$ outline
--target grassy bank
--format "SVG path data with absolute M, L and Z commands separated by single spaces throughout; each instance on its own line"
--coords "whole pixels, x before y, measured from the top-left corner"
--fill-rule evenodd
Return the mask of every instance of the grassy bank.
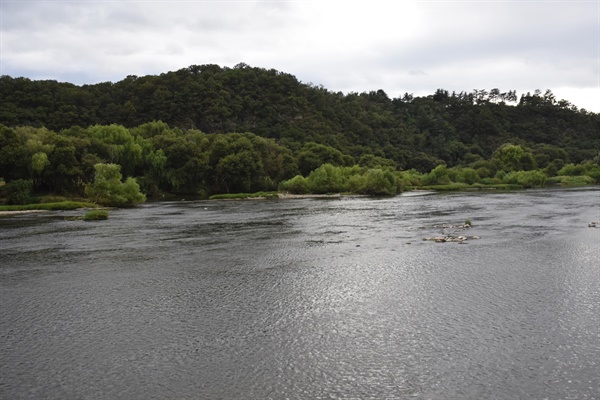
M 101 206 L 93 203 L 77 201 L 60 201 L 62 202 L 42 203 L 35 204 L 17 205 L 0 205 L 0 211 L 20 211 L 43 210 L 49 211 L 64 210 L 72 210 L 84 208 L 97 208 Z
M 247 199 L 278 199 L 278 192 L 257 192 L 255 193 L 242 193 L 220 194 L 214 195 L 209 197 L 210 200 L 224 200 Z
M 414 187 L 414 189 L 424 190 L 443 191 L 457 191 L 480 190 L 510 190 L 523 189 L 524 187 L 520 185 L 516 184 L 495 184 L 489 185 L 476 183 L 471 185 L 462 183 L 451 183 L 453 184 L 437 185 L 428 185 L 424 186 Z

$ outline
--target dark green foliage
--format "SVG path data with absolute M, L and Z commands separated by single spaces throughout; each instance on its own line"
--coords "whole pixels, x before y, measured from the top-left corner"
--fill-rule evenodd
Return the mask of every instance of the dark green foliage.
M 134 177 L 144 193 L 158 197 L 167 192 L 208 196 L 214 194 L 273 190 L 278 187 L 297 193 L 352 190 L 358 193 L 384 194 L 397 192 L 398 188 L 423 185 L 470 186 L 479 184 L 501 184 L 505 179 L 537 187 L 544 180 L 538 175 L 516 173 L 541 171 L 545 177 L 586 176 L 600 182 L 598 168 L 587 165 L 600 157 L 600 115 L 575 108 L 570 102 L 555 99 L 550 91 L 519 96 L 513 91 L 488 90 L 454 93 L 439 89 L 431 96 L 415 97 L 408 93 L 392 99 L 382 90 L 345 94 L 302 82 L 289 74 L 240 64 L 232 68 L 201 64 L 155 76 L 129 76 L 119 82 L 79 86 L 51 81 L 38 81 L 0 76 L 0 176 L 7 184 L 18 179 L 31 180 L 34 192 L 81 196 L 94 180 L 96 164 L 117 164 L 126 181 Z M 327 163 L 333 168 L 318 170 Z
M 33 184 L 31 180 L 27 180 L 19 179 L 11 182 L 6 186 L 5 191 L 6 189 L 7 202 L 8 204 L 17 205 L 22 205 L 27 204 L 31 202 L 31 196 L 32 192 Z
M 252 132 L 258 136 L 275 139 L 297 154 L 300 171 L 304 176 L 325 162 L 334 165 L 351 165 L 355 162 L 314 148 L 301 153 L 304 145 L 310 142 L 336 149 L 347 157 L 362 157 L 365 153 L 390 160 L 399 167 L 427 172 L 442 163 L 450 167 L 472 163 L 477 156 L 487 159 L 505 142 L 531 149 L 531 158 L 511 160 L 514 168 L 518 162 L 522 169 L 544 168 L 555 159 L 576 163 L 595 157 L 600 147 L 600 118 L 597 114 L 578 109 L 565 100 L 557 100 L 550 91 L 523 94 L 519 99 L 515 92 L 496 89 L 454 93 L 439 89 L 431 96 L 417 97 L 408 94 L 392 99 L 383 90 L 344 94 L 301 82 L 293 76 L 279 71 L 240 64 L 232 68 L 209 65 L 196 65 L 155 76 L 129 76 L 120 82 L 80 86 L 52 81 L 34 81 L 24 78 L 0 77 L 0 123 L 9 126 L 43 126 L 56 131 L 67 130 L 76 125 L 85 127 L 98 125 L 103 128 L 90 135 L 92 151 L 106 162 L 120 163 L 125 176 L 131 176 L 144 160 L 140 158 L 139 149 L 121 128 L 136 128 L 130 134 L 146 139 L 173 133 L 172 125 L 184 130 L 198 129 L 206 133 Z M 379 165 L 357 160 L 360 166 L 375 167 Z M 12 157 L 13 162 L 31 160 Z M 149 122 L 158 119 L 165 122 Z

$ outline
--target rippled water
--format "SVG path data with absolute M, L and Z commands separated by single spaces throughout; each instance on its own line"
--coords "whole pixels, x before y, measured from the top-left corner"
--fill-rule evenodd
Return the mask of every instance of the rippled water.
M 132 209 L 110 211 L 110 220 L 94 223 L 64 220 L 82 212 L 54 212 L 0 218 L 0 399 L 164 399 L 281 399 L 285 398 L 420 399 L 600 399 L 600 229 L 588 228 L 588 222 L 600 220 L 600 189 L 596 188 L 571 190 L 535 190 L 506 193 L 411 194 L 382 199 L 352 198 L 338 200 L 232 201 L 157 202 Z M 464 244 L 422 241 L 441 234 L 481 236 Z M 440 226 L 461 224 L 469 218 L 474 226 L 468 230 Z

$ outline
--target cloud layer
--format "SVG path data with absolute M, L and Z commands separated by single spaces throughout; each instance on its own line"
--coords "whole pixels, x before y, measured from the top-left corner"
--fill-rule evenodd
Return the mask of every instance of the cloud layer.
M 1 74 L 39 79 L 52 79 L 80 84 L 120 80 L 129 75 L 158 74 L 196 64 L 217 64 L 230 67 L 242 61 L 252 66 L 276 69 L 293 74 L 302 81 L 321 85 L 333 91 L 358 92 L 382 89 L 392 98 L 407 92 L 422 95 L 432 94 L 437 88 L 459 91 L 497 88 L 519 92 L 552 89 L 558 98 L 565 98 L 580 107 L 600 113 L 600 4 L 596 1 L 478 1 L 420 1 L 394 2 L 373 0 L 369 2 L 331 1 L 17 1 L 5 0 L 1 4 Z

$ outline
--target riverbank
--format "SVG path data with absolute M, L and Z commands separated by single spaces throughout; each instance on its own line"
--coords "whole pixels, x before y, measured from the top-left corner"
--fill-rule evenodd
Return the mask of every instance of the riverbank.
M 94 203 L 75 201 L 61 201 L 63 202 L 41 203 L 21 205 L 0 205 L 0 216 L 5 215 L 14 215 L 26 213 L 31 213 L 49 211 L 67 210 L 86 209 L 93 209 L 100 208 L 100 206 Z
M 39 213 L 47 211 L 45 210 L 21 210 L 19 211 L 0 211 L 0 216 L 7 216 L 23 214 L 35 213 Z

